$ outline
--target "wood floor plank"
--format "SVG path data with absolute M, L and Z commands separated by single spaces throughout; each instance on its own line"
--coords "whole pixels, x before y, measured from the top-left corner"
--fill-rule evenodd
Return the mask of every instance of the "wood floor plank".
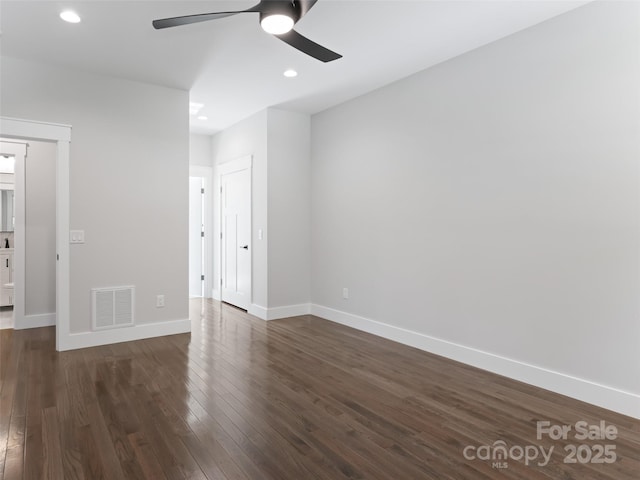
M 13 478 L 21 478 L 23 471 L 22 457 L 24 449 L 26 422 L 26 400 L 28 380 L 26 375 L 21 374 L 25 369 L 24 343 L 20 342 L 8 342 L 12 336 L 6 335 L 0 343 L 4 351 L 0 353 L 0 358 L 3 364 L 0 372 L 0 477 Z
M 171 431 L 161 417 L 154 411 L 153 400 L 145 385 L 135 385 L 132 390 L 126 392 L 131 407 L 137 412 L 141 422 L 141 428 L 140 432 L 144 434 L 166 477 L 170 480 L 202 476 L 202 471 L 195 459 L 193 453 L 184 447 L 180 438 Z
M 20 356 L 17 351 L 15 355 L 10 355 L 13 345 L 7 340 L 3 340 L 2 345 L 3 351 L 0 356 L 1 363 L 0 368 L 0 475 L 4 470 L 5 458 L 7 454 L 10 423 L 12 416 L 12 411 L 14 404 L 14 399 L 17 380 L 18 363 Z M 14 346 L 19 349 L 20 344 Z
M 100 453 L 89 424 L 75 428 L 75 434 L 80 448 L 82 469 L 84 478 L 93 480 L 106 480 L 108 477 L 103 464 L 103 459 Z
M 56 407 L 48 407 L 43 410 L 43 425 L 42 429 L 43 441 L 43 453 L 44 473 L 43 478 L 50 480 L 65 478 L 63 467 L 61 445 L 61 441 L 58 418 L 58 413 Z
M 42 331 L 35 331 L 32 338 L 27 337 L 27 342 L 25 347 L 28 351 L 28 367 L 24 373 L 28 375 L 28 382 L 26 405 L 25 437 L 24 454 L 25 459 L 24 466 L 24 480 L 40 480 L 43 476 L 44 459 L 42 427 L 43 395 L 44 388 L 42 379 L 47 378 L 46 373 L 47 369 L 42 360 L 42 349 L 46 348 L 42 339 Z
M 168 480 L 161 468 L 157 458 L 143 434 L 139 432 L 135 432 L 128 435 L 128 437 L 146 479 L 151 480 Z
M 639 480 L 640 466 L 640 421 L 308 315 L 264 323 L 233 307 L 210 300 L 190 300 L 192 334 L 163 337 L 60 353 L 55 352 L 55 328 L 0 332 L 0 479 L 126 480 L 297 480 L 382 479 L 541 480 L 558 479 Z M 574 439 L 536 439 L 536 421 L 548 421 L 555 425 L 598 424 L 601 420 L 618 428 L 618 436 L 609 443 L 615 447 L 615 463 L 565 463 L 566 448 L 577 443 Z M 554 450 L 547 465 L 511 459 L 502 468 L 490 459 L 467 459 L 463 454 L 465 447 L 493 446 L 499 440 L 510 446 L 534 446 Z M 589 449 L 604 441 L 582 441 Z

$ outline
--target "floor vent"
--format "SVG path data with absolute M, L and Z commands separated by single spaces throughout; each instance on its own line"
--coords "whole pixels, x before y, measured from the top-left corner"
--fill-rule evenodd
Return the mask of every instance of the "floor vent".
M 91 289 L 92 301 L 92 324 L 93 330 L 99 330 L 131 326 L 134 324 L 134 316 L 133 312 L 134 304 L 134 286 L 122 286 L 124 287 L 98 288 Z

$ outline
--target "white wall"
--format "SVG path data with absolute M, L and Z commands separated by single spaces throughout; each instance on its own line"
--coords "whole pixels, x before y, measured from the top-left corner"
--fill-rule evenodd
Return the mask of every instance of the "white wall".
M 212 167 L 211 135 L 194 134 L 190 134 L 189 139 L 189 162 L 190 166 Z
M 515 377 L 523 363 L 537 368 L 530 372 L 555 375 L 567 394 L 598 402 L 597 396 L 578 392 L 595 381 L 607 397 L 617 389 L 640 395 L 639 224 L 640 86 L 638 3 L 592 3 L 312 117 L 312 302 L 331 309 L 317 310 L 374 330 L 398 332 L 398 338 L 440 339 L 457 345 L 439 343 L 445 353 L 461 346 L 496 355 L 491 361 L 511 360 Z M 634 413 L 640 416 L 638 397 L 625 396 Z M 349 287 L 350 299 L 342 299 L 342 287 Z M 566 388 L 571 379 L 564 374 L 584 381 Z M 615 408 L 605 397 L 600 403 Z
M 0 110 L 4 116 L 72 125 L 70 168 L 71 229 L 85 230 L 86 244 L 71 246 L 71 333 L 85 332 L 90 329 L 90 288 L 132 284 L 136 287 L 136 321 L 138 325 L 158 322 L 158 326 L 144 330 L 146 336 L 188 329 L 188 296 L 187 285 L 188 263 L 188 171 L 189 165 L 188 92 L 38 64 L 2 56 Z M 160 310 L 155 307 L 157 294 L 164 294 L 166 307 Z M 98 340 L 81 340 L 75 344 L 107 341 L 113 337 L 101 336 Z
M 217 169 L 217 165 L 249 155 L 253 156 L 252 179 L 252 246 L 252 304 L 260 308 L 268 307 L 267 251 L 268 238 L 267 219 L 267 111 L 264 110 L 213 136 L 212 141 L 212 154 L 214 169 L 214 192 L 218 192 L 220 187 Z M 219 291 L 213 295 L 219 297 L 220 273 L 219 251 L 220 247 L 219 243 L 220 223 L 219 197 L 214 196 L 214 289 Z M 259 229 L 263 229 L 264 235 L 263 240 L 258 240 L 257 234 Z
M 310 119 L 308 115 L 270 108 L 268 114 L 268 223 L 269 233 L 268 256 L 268 304 L 269 308 L 308 304 L 310 300 Z
M 56 314 L 56 241 L 55 230 L 56 208 L 56 185 L 55 180 L 56 158 L 56 145 L 53 143 L 30 141 L 25 164 L 25 308 L 25 315 Z

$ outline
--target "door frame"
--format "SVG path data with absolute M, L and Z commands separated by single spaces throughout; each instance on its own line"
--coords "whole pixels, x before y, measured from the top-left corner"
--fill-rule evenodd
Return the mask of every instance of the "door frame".
M 0 117 L 0 137 L 22 140 L 47 141 L 56 143 L 56 248 L 57 255 L 56 272 L 56 350 L 60 351 L 68 349 L 68 344 L 70 333 L 70 247 L 69 243 L 70 207 L 70 192 L 69 169 L 71 130 L 72 126 L 5 117 Z M 17 297 L 18 291 L 13 291 L 16 295 L 16 301 L 25 301 Z M 19 267 L 25 269 L 23 265 Z
M 217 165 L 217 182 L 218 190 L 217 194 L 218 202 L 218 232 L 222 233 L 223 214 L 222 207 L 222 177 L 228 174 L 237 172 L 248 169 L 250 174 L 250 195 L 248 200 L 249 204 L 249 214 L 250 238 L 253 239 L 252 204 L 252 188 L 253 184 L 252 173 L 252 155 L 248 155 L 226 162 Z M 222 243 L 218 237 L 216 257 L 218 258 L 217 290 L 213 291 L 213 299 L 222 300 L 222 253 L 223 255 Z M 249 250 L 250 260 L 249 278 L 248 307 L 250 308 L 252 304 L 253 280 L 253 244 Z
M 203 260 L 205 278 L 204 283 L 204 292 L 205 298 L 212 297 L 213 285 L 213 217 L 213 168 L 204 166 L 189 166 L 189 177 L 200 177 L 204 178 L 204 209 L 203 213 L 205 237 L 204 256 Z

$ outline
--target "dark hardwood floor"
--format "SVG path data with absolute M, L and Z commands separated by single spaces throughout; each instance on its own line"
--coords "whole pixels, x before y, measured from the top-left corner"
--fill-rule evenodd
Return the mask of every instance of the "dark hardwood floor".
M 53 328 L 0 332 L 0 470 L 2 478 L 74 480 L 165 479 L 302 479 L 601 479 L 620 480 L 640 478 L 640 421 L 310 316 L 265 322 L 219 302 L 191 300 L 192 335 L 180 335 L 67 352 L 55 353 Z M 601 421 L 618 429 L 614 439 L 576 441 L 575 423 L 580 421 L 599 426 Z M 573 426 L 567 440 L 536 439 L 536 421 Z M 507 448 L 507 459 L 486 459 L 503 441 Z M 553 452 L 545 464 L 540 448 L 547 452 L 553 446 Z

